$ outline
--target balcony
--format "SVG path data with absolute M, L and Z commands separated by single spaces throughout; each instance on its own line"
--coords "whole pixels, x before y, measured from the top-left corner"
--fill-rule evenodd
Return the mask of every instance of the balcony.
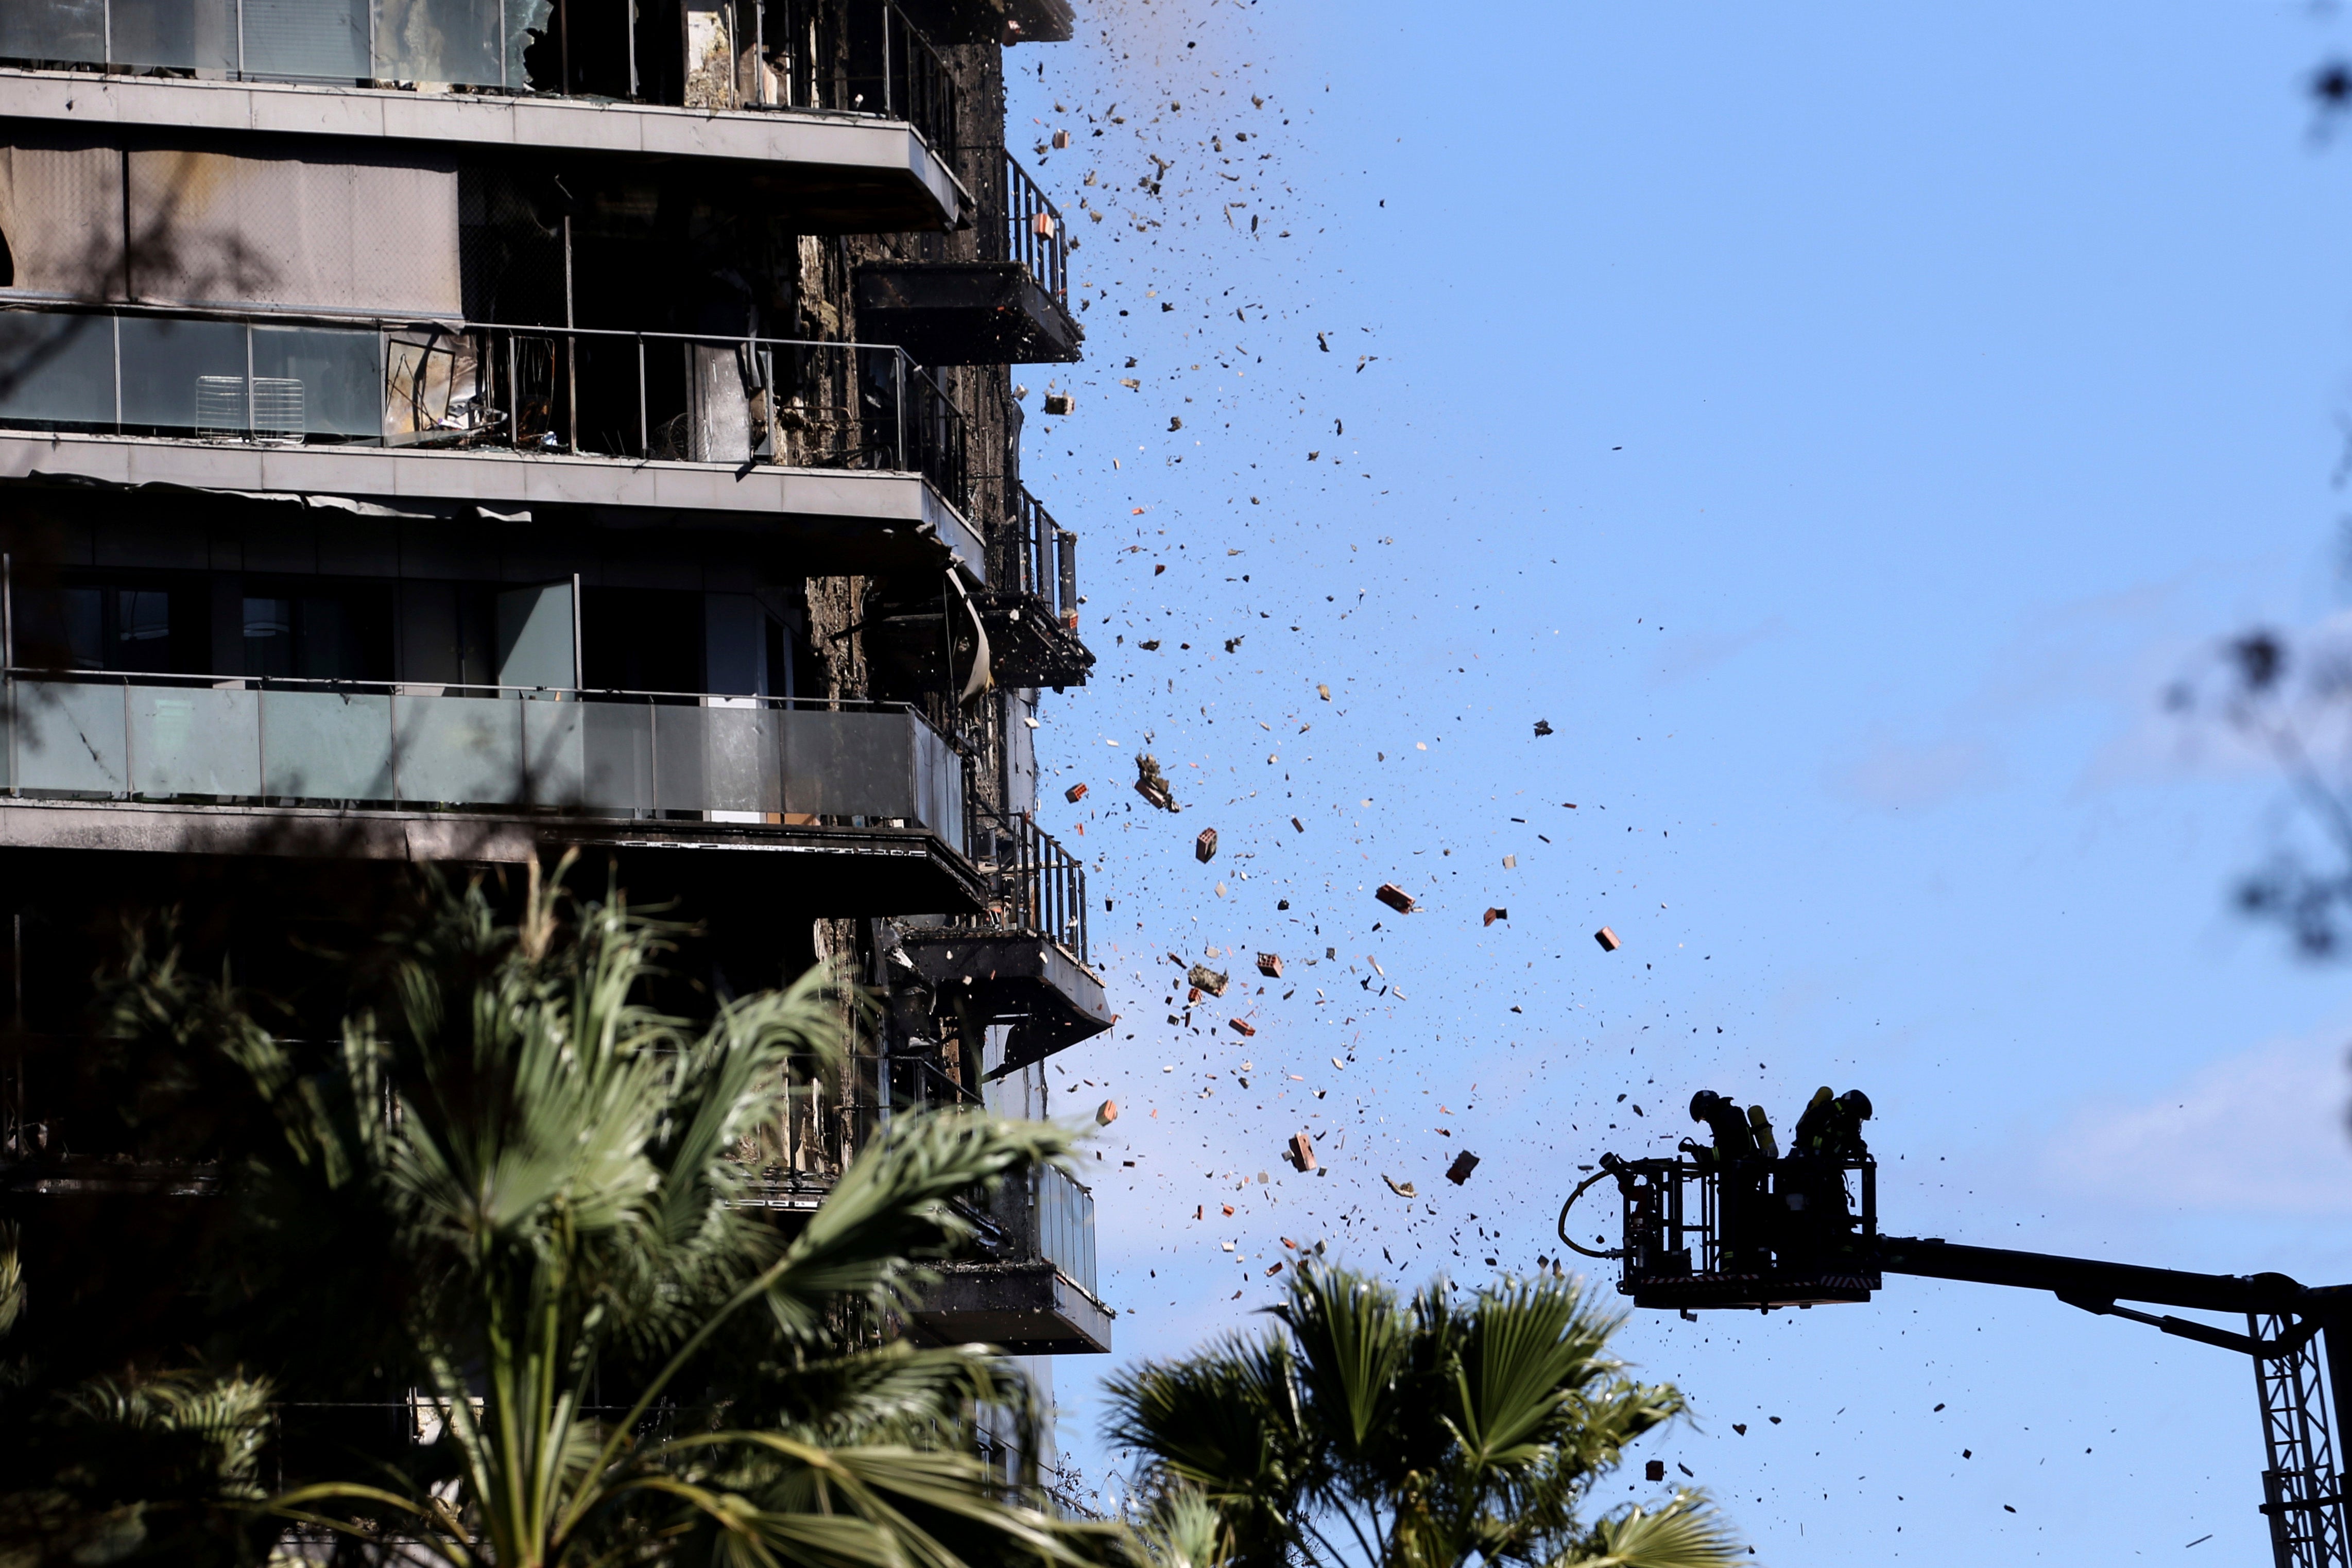
M 992 666 L 1002 685 L 1062 689 L 1084 684 L 1096 660 L 1080 637 L 1076 534 L 1062 528 L 1024 486 L 1013 486 L 1013 510 L 993 537 L 988 591 L 979 600 L 991 644 Z
M 956 86 L 928 39 L 886 0 L 14 0 L 0 8 L 0 59 L 20 68 L 7 85 L 7 112 L 16 118 L 415 141 L 657 161 L 688 159 L 730 162 L 749 186 L 792 198 L 796 225 L 805 232 L 881 232 L 955 227 L 971 202 L 947 162 L 956 139 Z
M 797 874 L 834 873 L 834 886 L 806 885 L 843 915 L 972 907 L 982 888 L 966 863 L 964 764 L 950 742 L 910 708 L 878 705 L 845 709 L 765 698 L 509 687 L 457 687 L 15 670 L 5 678 L 5 800 L 0 800 L 0 848 L 515 862 L 562 844 L 610 849 L 625 860 L 663 860 L 727 849 L 785 854 Z M 730 857 L 722 876 L 747 869 Z
M 983 909 L 947 926 L 903 930 L 902 948 L 935 993 L 940 1009 L 971 1024 L 1010 1024 L 1003 1059 L 991 1077 L 1010 1073 L 1109 1029 L 1113 1022 L 1101 979 L 1088 965 L 1085 864 L 1028 821 L 974 811 L 968 832 L 969 852 L 987 887 Z
M 898 344 L 920 361 L 932 364 L 1001 364 L 1075 361 L 1082 358 L 1083 332 L 1067 307 L 1068 240 L 1059 212 L 1008 152 L 999 165 L 995 204 L 1002 220 L 982 228 L 981 259 L 973 262 L 898 262 L 864 264 L 856 271 L 856 319 L 860 336 Z
M 939 1267 L 939 1281 L 912 1317 L 922 1330 L 944 1343 L 987 1343 L 1017 1355 L 1109 1352 L 1113 1314 L 1096 1295 L 1095 1218 L 1091 1191 L 1056 1168 L 1034 1171 L 1026 1183 L 999 1194 L 992 1210 L 1004 1235 L 1002 1258 L 956 1261 Z
M 895 348 L 771 340 L 250 314 L 44 308 L 0 309 L 0 477 L 364 498 L 448 517 L 528 515 L 538 507 L 637 508 L 683 523 L 752 523 L 796 547 L 814 570 L 907 570 L 959 561 L 984 581 L 986 550 L 970 522 L 963 418 L 936 382 Z

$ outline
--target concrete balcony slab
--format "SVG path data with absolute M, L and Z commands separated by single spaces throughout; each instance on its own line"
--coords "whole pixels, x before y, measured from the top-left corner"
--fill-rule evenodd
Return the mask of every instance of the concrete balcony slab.
M 442 150 L 467 146 L 728 166 L 755 188 L 792 200 L 795 224 L 805 232 L 875 233 L 953 228 L 965 219 L 971 200 L 940 154 L 904 120 L 806 110 L 708 110 L 542 96 L 415 91 L 289 83 L 232 82 L 56 71 L 0 69 L 0 119 L 425 142 Z
M 447 451 L 328 444 L 282 445 L 67 433 L 0 434 L 0 481 L 175 487 L 218 494 L 294 498 L 328 496 L 443 517 L 476 506 L 507 516 L 520 511 L 584 509 L 709 523 L 728 522 L 807 536 L 834 559 L 883 570 L 958 562 L 984 583 L 988 555 L 979 530 L 918 473 L 645 461 L 505 449 Z

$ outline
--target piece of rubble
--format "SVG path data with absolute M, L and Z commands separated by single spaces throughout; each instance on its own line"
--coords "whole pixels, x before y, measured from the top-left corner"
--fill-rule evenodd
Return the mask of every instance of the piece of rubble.
M 1606 951 L 1612 952 L 1618 950 L 1622 943 L 1611 927 L 1605 925 L 1594 933 L 1595 941 Z
M 1088 791 L 1088 786 L 1082 782 L 1072 785 L 1065 793 L 1066 801 L 1074 804 L 1082 800 Z
M 1278 954 L 1262 952 L 1256 955 L 1256 966 L 1260 973 L 1268 977 L 1279 979 L 1283 974 L 1283 961 Z
M 1074 399 L 1071 394 L 1049 392 L 1044 399 L 1043 411 L 1048 416 L 1066 416 L 1071 413 L 1074 408 Z
M 1299 1172 L 1304 1173 L 1315 1170 L 1318 1165 L 1311 1134 L 1303 1130 L 1287 1140 L 1286 1157 Z
M 1202 829 L 1196 838 L 1195 848 L 1196 860 L 1204 863 L 1213 860 L 1216 854 L 1218 842 L 1218 834 L 1214 827 Z
M 1186 1001 L 1188 1007 L 1197 1003 L 1201 999 L 1202 993 L 1200 988 L 1196 985 L 1189 988 Z
M 1229 1019 L 1229 1025 L 1238 1033 L 1244 1037 L 1254 1037 L 1257 1031 L 1255 1027 L 1244 1019 L 1234 1018 Z
M 1418 1197 L 1414 1183 L 1409 1182 L 1400 1183 L 1383 1173 L 1382 1179 L 1394 1193 L 1410 1200 Z
M 1465 1149 L 1457 1154 L 1452 1164 L 1444 1174 L 1448 1180 L 1458 1186 L 1465 1183 L 1480 1162 L 1477 1156 Z
M 1154 758 L 1148 753 L 1137 757 L 1138 776 L 1135 785 L 1136 791 L 1155 807 L 1171 812 L 1181 810 L 1173 798 L 1166 778 Z
M 1503 859 L 1503 865 L 1505 869 L 1516 869 L 1516 854 L 1507 854 Z
M 1490 926 L 1498 920 L 1508 921 L 1507 909 L 1490 907 L 1484 912 L 1483 925 Z
M 1052 136 L 1051 145 L 1055 150 L 1066 150 L 1071 146 L 1071 133 L 1066 130 L 1056 130 Z
M 1327 702 L 1331 701 L 1330 691 L 1328 684 L 1318 684 L 1317 689 L 1321 699 Z
M 1645 1462 L 1644 1476 L 1648 1482 L 1662 1482 L 1665 1478 L 1665 1461 L 1659 1459 L 1652 1459 Z
M 1398 912 L 1407 914 L 1413 912 L 1416 901 L 1394 883 L 1382 883 L 1375 891 L 1376 898 Z
M 1118 1113 L 1118 1107 L 1114 1100 L 1106 1099 L 1097 1108 L 1095 1116 L 1097 1124 L 1107 1126 L 1117 1120 Z
M 1304 829 L 1303 820 L 1294 815 L 1291 819 L 1296 831 L 1303 832 Z
M 1188 968 L 1187 978 L 1192 986 L 1212 996 L 1223 996 L 1229 982 L 1228 974 L 1213 971 L 1203 964 L 1194 964 Z
M 1538 737 L 1550 736 L 1555 732 L 1546 720 L 1539 718 L 1534 723 L 1534 735 Z

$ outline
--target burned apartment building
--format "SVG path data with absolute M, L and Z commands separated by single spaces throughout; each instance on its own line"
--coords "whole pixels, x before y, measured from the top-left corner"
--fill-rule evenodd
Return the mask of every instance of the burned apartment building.
M 219 933 L 240 974 L 299 990 L 299 921 L 326 919 L 418 861 L 497 869 L 579 848 L 590 893 L 612 868 L 633 899 L 705 923 L 708 987 L 740 993 L 831 962 L 886 998 L 879 1030 L 767 1158 L 770 1201 L 803 1211 L 894 1112 L 960 1102 L 1048 1113 L 1045 1058 L 1109 1028 L 1078 861 L 1033 825 L 1040 694 L 1085 681 L 1075 542 L 1023 485 L 1015 364 L 1077 359 L 1061 217 L 1003 146 L 1004 48 L 1068 37 L 1066 0 L 11 0 L 0 8 L 0 592 L 7 721 L 0 831 L 16 1030 L 4 1111 L 10 1199 L 110 1181 L 102 1134 L 50 1107 L 108 907 L 175 903 Z M 1091 1196 L 1048 1171 L 985 1207 L 980 1244 L 955 1263 L 907 1332 L 1034 1355 L 1108 1349 L 1110 1313 L 1096 1294 Z

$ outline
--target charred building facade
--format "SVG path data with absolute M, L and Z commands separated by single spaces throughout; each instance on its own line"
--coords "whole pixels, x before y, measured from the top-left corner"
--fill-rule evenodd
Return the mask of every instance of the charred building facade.
M 0 1142 L 13 1192 L 107 1185 L 105 1134 L 57 1113 L 53 1095 L 104 905 L 178 903 L 250 975 L 299 993 L 298 925 L 418 861 L 495 869 L 578 848 L 588 868 L 707 925 L 708 985 L 740 993 L 831 962 L 887 999 L 871 1040 L 765 1158 L 769 1202 L 812 1209 L 864 1139 L 908 1107 L 963 1103 L 1046 1114 L 1045 1058 L 1109 1028 L 1078 861 L 1033 825 L 1040 695 L 1086 680 L 1075 539 L 1023 486 L 1014 364 L 1077 358 L 1062 220 L 1003 145 L 1005 47 L 1068 37 L 1065 0 L 14 0 L 0 12 L 0 611 L 6 668 L 0 835 L 15 1028 Z M 1109 1348 L 1085 1186 L 1050 1171 L 977 1213 L 982 1233 L 908 1332 L 1037 1354 Z

